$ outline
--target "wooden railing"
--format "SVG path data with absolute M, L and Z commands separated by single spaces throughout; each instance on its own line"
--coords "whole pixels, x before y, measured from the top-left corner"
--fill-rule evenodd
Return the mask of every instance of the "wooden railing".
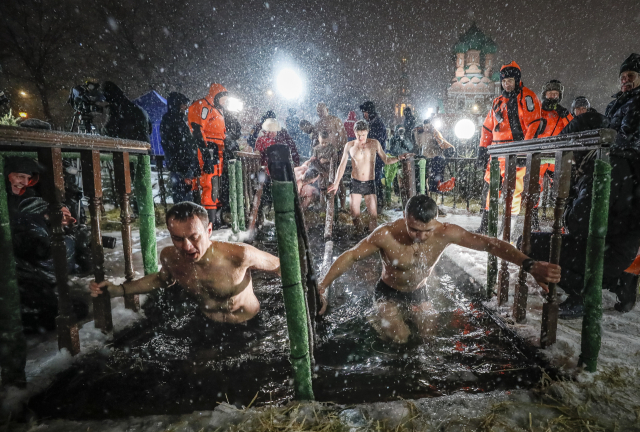
M 531 251 L 531 233 L 532 211 L 540 193 L 539 176 L 542 156 L 555 157 L 554 192 L 555 200 L 553 229 L 549 260 L 553 264 L 559 264 L 562 242 L 563 214 L 566 200 L 569 194 L 571 177 L 571 167 L 574 151 L 597 150 L 599 159 L 607 161 L 609 147 L 615 140 L 616 132 L 609 129 L 600 130 L 489 146 L 487 151 L 492 158 L 492 187 L 490 191 L 490 201 L 494 201 L 497 211 L 498 184 L 493 178 L 499 171 L 497 158 L 505 158 L 505 174 L 502 189 L 504 198 L 503 233 L 503 240 L 511 241 L 511 212 L 506 209 L 511 209 L 516 182 L 517 158 L 526 159 L 526 170 L 522 200 L 525 210 L 523 234 L 521 245 L 522 252 L 528 255 Z M 556 342 L 558 308 L 556 284 L 551 283 L 543 307 L 540 343 L 543 348 Z M 528 288 L 526 284 L 526 272 L 521 267 L 515 289 L 512 315 L 517 323 L 522 323 L 526 318 Z M 497 295 L 499 306 L 508 302 L 509 276 L 507 269 L 507 262 L 503 260 L 499 274 Z M 487 287 L 489 293 L 493 292 L 493 282 L 490 277 L 497 271 L 497 260 L 490 260 Z M 490 212 L 489 226 L 497 224 L 497 212 Z
M 141 201 L 149 202 L 151 191 L 149 172 L 149 143 L 90 135 L 9 127 L 0 127 L 0 151 L 35 151 L 39 162 L 46 168 L 39 180 L 44 199 L 49 203 L 50 224 L 52 229 L 51 250 L 54 264 L 58 299 L 58 314 L 56 321 L 59 349 L 66 348 L 73 356 L 80 351 L 77 321 L 73 313 L 69 289 L 62 212 L 65 195 L 62 158 L 63 152 L 79 152 L 82 165 L 82 174 L 84 194 L 88 199 L 91 224 L 93 272 L 96 282 L 104 281 L 104 256 L 100 224 L 103 193 L 100 163 L 100 153 L 113 153 L 115 181 L 121 209 L 122 235 L 126 280 L 132 280 L 134 275 L 132 260 L 131 217 L 129 210 L 130 197 L 132 192 L 129 159 L 129 153 L 142 154 L 138 161 L 136 196 L 140 205 Z M 20 346 L 21 332 L 19 295 L 16 291 L 15 268 L 7 210 L 7 195 L 3 184 L 0 193 L 0 214 L 2 218 L 2 236 L 0 240 L 0 258 L 6 271 L 2 276 L 4 280 L 0 289 L 0 296 L 14 301 L 3 303 L 1 312 L 9 311 L 12 319 L 0 318 L 3 348 Z M 151 213 L 140 211 L 140 217 L 145 219 L 146 232 L 140 235 L 153 238 L 141 239 L 145 273 L 157 269 L 157 253 L 155 249 L 155 219 L 151 208 Z M 112 330 L 110 296 L 106 293 L 93 300 L 95 326 L 107 332 Z M 124 299 L 127 308 L 138 310 L 137 296 L 129 296 Z M 3 365 L 3 385 L 5 376 L 20 375 L 20 371 L 10 371 Z M 26 349 L 19 349 L 11 355 L 26 358 Z M 1 179 L 4 183 L 4 156 L 0 156 Z M 22 375 L 24 375 L 24 363 L 22 363 Z

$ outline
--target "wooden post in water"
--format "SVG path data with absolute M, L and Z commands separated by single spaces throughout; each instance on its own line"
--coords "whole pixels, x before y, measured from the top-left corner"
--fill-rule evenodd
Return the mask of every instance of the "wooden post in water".
M 505 163 L 505 179 L 503 183 L 503 195 L 505 198 L 505 208 L 503 216 L 503 241 L 510 242 L 511 230 L 511 210 L 516 182 L 516 155 L 507 155 Z M 508 268 L 508 261 L 502 260 L 499 274 L 498 291 L 498 304 L 502 305 L 508 302 L 509 277 Z
M 131 213 L 130 211 L 131 183 L 129 152 L 115 152 L 113 156 L 116 189 L 120 198 L 120 206 L 121 210 L 120 214 L 124 261 L 125 278 L 128 282 L 134 279 L 134 271 L 132 259 Z M 135 311 L 139 311 L 139 296 L 136 294 L 131 294 L 124 297 L 125 308 Z
M 102 187 L 100 163 L 100 152 L 97 150 L 80 150 L 81 156 L 84 195 L 88 198 L 91 223 L 91 227 L 92 239 L 91 243 L 93 270 L 95 281 L 99 283 L 105 281 L 104 258 L 104 254 L 100 224 L 101 215 L 102 193 Z M 102 294 L 97 297 L 93 298 L 93 310 L 95 327 L 100 329 L 104 332 L 109 332 L 113 330 L 110 296 L 107 290 L 103 290 Z
M 529 255 L 531 251 L 531 231 L 532 215 L 535 204 L 537 203 L 540 189 L 539 181 L 540 165 L 541 157 L 540 153 L 532 153 L 527 154 L 526 165 L 526 173 L 522 197 L 525 209 L 524 224 L 522 237 L 521 250 L 525 255 Z M 518 280 L 515 289 L 513 308 L 513 317 L 517 323 L 525 322 L 528 291 L 528 287 L 526 283 L 527 275 L 522 266 L 519 271 Z
M 228 160 L 228 170 L 229 192 L 229 202 L 231 214 L 231 226 L 233 234 L 237 234 L 239 226 L 238 215 L 238 210 L 237 206 L 238 202 L 237 198 L 236 169 L 236 160 Z M 234 236 L 234 238 L 238 238 Z
M 498 215 L 499 205 L 498 207 L 500 176 L 499 161 L 497 157 L 492 157 L 490 165 L 489 206 L 487 236 L 497 238 L 498 220 Z M 487 265 L 487 298 L 493 297 L 498 272 L 497 257 L 489 253 Z M 487 204 L 481 203 L 482 209 Z
M 41 177 L 41 183 L 44 199 L 49 202 L 50 220 L 52 229 L 51 254 L 53 259 L 58 295 L 58 315 L 56 319 L 56 325 L 59 349 L 66 348 L 72 355 L 79 354 L 80 346 L 77 323 L 77 319 L 74 315 L 69 291 L 66 255 L 66 248 L 62 223 L 63 217 L 62 209 L 65 195 L 62 159 L 62 152 L 60 148 L 39 148 L 38 153 L 38 160 L 47 168 Z
M 325 225 L 324 234 L 324 240 L 331 240 L 332 236 L 333 228 L 335 205 L 335 199 L 333 199 L 333 196 L 329 195 L 326 205 Z M 335 176 L 335 172 L 334 168 L 335 162 L 333 157 L 330 162 L 329 175 L 329 184 L 333 184 Z
M 416 194 L 414 160 L 413 155 L 401 161 L 402 173 L 401 192 L 402 204 L 404 209 L 408 200 Z
M 167 209 L 166 197 L 167 193 L 163 175 L 164 170 L 163 168 L 164 156 L 162 155 L 155 156 L 156 162 L 156 167 L 158 175 L 158 184 L 161 203 L 163 207 L 166 215 Z
M 556 195 L 554 211 L 554 220 L 549 263 L 559 264 L 562 242 L 562 231 L 563 223 L 562 219 L 565 203 L 569 193 L 570 187 L 571 164 L 573 157 L 573 152 L 569 151 L 557 151 L 555 155 L 555 163 L 554 184 Z M 555 283 L 548 284 L 549 290 L 547 297 L 547 301 L 543 304 L 540 343 L 541 347 L 545 348 L 555 343 L 557 334 L 558 306 L 556 287 Z
M 241 159 L 236 159 L 236 197 L 237 201 L 238 223 L 238 227 L 240 231 L 245 231 L 246 229 L 245 211 L 244 204 L 244 178 L 243 165 Z

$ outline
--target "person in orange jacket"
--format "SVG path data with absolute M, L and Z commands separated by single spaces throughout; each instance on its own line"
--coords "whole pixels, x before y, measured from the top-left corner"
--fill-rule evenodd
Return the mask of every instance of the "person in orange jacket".
M 221 214 L 222 204 L 220 200 L 220 190 L 223 167 L 223 154 L 226 129 L 224 115 L 224 109 L 227 99 L 227 91 L 220 83 L 212 83 L 208 95 L 204 98 L 193 102 L 188 110 L 188 121 L 194 137 L 198 144 L 198 157 L 201 169 L 200 184 L 202 189 L 201 204 L 209 214 L 209 219 L 215 227 L 219 227 L 221 223 Z
M 562 99 L 564 87 L 559 80 L 551 80 L 544 85 L 542 91 L 541 114 L 541 121 L 536 137 L 539 138 L 554 136 L 558 135 L 562 130 L 573 118 L 570 112 L 564 107 L 560 103 Z
M 486 233 L 488 221 L 489 157 L 487 149 L 491 145 L 531 139 L 535 138 L 540 125 L 541 117 L 541 104 L 535 93 L 523 85 L 521 79 L 521 69 L 514 60 L 510 63 L 502 66 L 500 73 L 501 82 L 503 90 L 501 95 L 495 98 L 484 122 L 478 152 L 478 164 L 486 167 L 483 196 L 486 206 L 482 213 L 482 220 L 478 233 Z M 518 214 L 520 209 L 521 192 L 522 192 L 525 167 L 518 167 L 516 175 L 516 189 L 512 205 L 512 214 Z M 500 158 L 501 177 L 505 172 L 505 165 L 504 158 Z

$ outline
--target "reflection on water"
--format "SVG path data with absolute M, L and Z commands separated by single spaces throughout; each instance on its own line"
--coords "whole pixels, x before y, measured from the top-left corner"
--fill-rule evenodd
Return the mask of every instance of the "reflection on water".
M 248 405 L 257 394 L 256 404 L 267 404 L 293 397 L 286 325 L 279 279 L 263 274 L 254 274 L 255 290 L 261 304 L 261 312 L 246 325 L 235 326 L 213 323 L 200 314 L 192 301 L 177 290 L 169 290 L 147 304 L 147 321 L 117 338 L 110 355 L 94 354 L 62 374 L 48 390 L 31 400 L 30 406 L 39 416 L 74 418 L 103 418 L 136 415 L 188 413 L 215 408 L 217 402 L 228 401 L 239 406 Z M 455 287 L 445 267 L 441 267 L 430 283 L 431 297 L 437 313 L 435 335 L 425 341 L 413 336 L 404 347 L 383 342 L 366 320 L 373 311 L 373 288 L 380 274 L 379 258 L 373 257 L 359 263 L 335 283 L 331 313 L 319 325 L 315 352 L 314 391 L 317 400 L 344 403 L 353 403 L 437 396 L 457 391 L 476 392 L 527 387 L 540 380 L 538 367 L 500 337 L 500 329 Z M 274 234 L 269 232 L 258 247 L 275 252 Z M 323 245 L 321 241 L 312 241 L 315 256 L 319 265 Z M 335 255 L 349 247 L 350 242 L 337 241 L 334 248 Z M 311 237 L 321 239 L 321 233 L 312 230 Z

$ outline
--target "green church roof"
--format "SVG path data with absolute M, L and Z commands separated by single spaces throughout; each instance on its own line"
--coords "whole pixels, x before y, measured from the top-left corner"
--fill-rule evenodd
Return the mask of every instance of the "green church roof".
M 460 36 L 457 43 L 454 47 L 455 53 L 465 52 L 470 49 L 479 50 L 483 53 L 494 53 L 497 51 L 497 47 L 494 41 L 480 30 L 474 22 L 466 32 Z

